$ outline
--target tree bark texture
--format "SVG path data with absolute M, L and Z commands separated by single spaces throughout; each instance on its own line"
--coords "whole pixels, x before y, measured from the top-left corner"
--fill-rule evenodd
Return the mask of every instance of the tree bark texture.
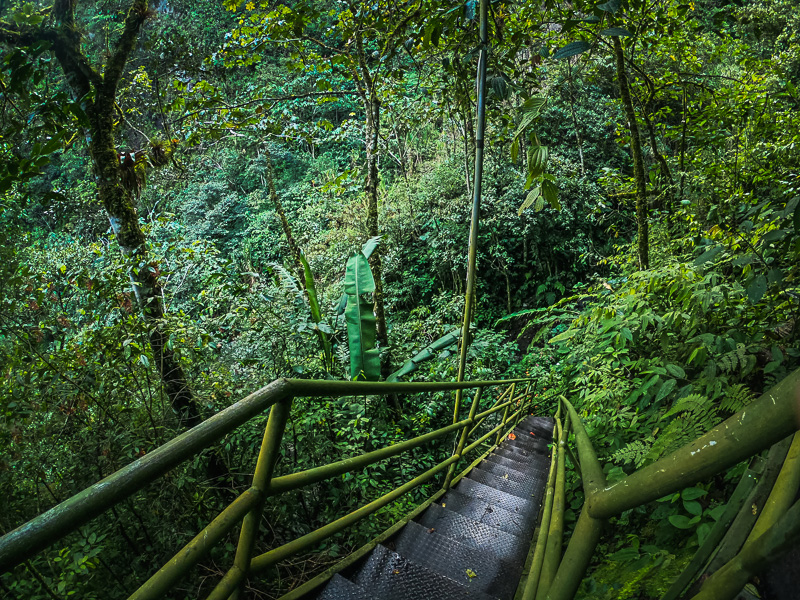
M 264 148 L 263 151 L 267 165 L 266 176 L 269 194 L 272 202 L 278 215 L 283 231 L 288 243 L 294 269 L 295 269 L 300 286 L 305 290 L 305 272 L 302 263 L 300 250 L 293 235 L 292 229 L 284 210 L 281 200 L 277 193 L 274 181 L 273 163 L 268 149 Z
M 15 30 L 8 28 L 0 42 L 10 45 L 27 45 L 36 40 L 48 40 L 75 99 L 79 101 L 88 119 L 87 142 L 96 180 L 98 193 L 120 247 L 131 263 L 131 283 L 144 318 L 150 330 L 149 339 L 155 362 L 161 376 L 165 391 L 182 427 L 191 427 L 199 423 L 201 419 L 181 365 L 168 345 L 169 333 L 165 327 L 162 293 L 155 265 L 148 258 L 145 235 L 139 224 L 133 195 L 122 183 L 120 163 L 114 137 L 115 124 L 114 120 L 116 93 L 128 58 L 135 47 L 141 29 L 149 14 L 148 0 L 134 0 L 126 16 L 122 33 L 115 47 L 111 51 L 102 74 L 95 70 L 81 50 L 81 35 L 74 18 L 75 0 L 56 0 L 53 6 L 53 21 L 40 27 Z
M 619 37 L 613 37 L 617 74 L 622 102 L 628 122 L 631 141 L 631 149 L 637 193 L 636 200 L 637 242 L 638 257 L 640 269 L 647 269 L 649 265 L 649 241 L 646 181 L 644 171 L 643 157 L 637 120 L 630 92 L 629 84 L 624 62 L 623 48 Z
M 354 71 L 353 75 L 366 113 L 365 134 L 366 173 L 365 191 L 367 204 L 367 235 L 371 238 L 379 235 L 379 204 L 378 200 L 379 176 L 379 147 L 381 102 L 377 94 L 376 86 L 368 67 L 360 30 L 356 35 L 356 46 L 360 75 Z M 385 379 L 392 371 L 391 358 L 386 321 L 382 271 L 381 248 L 379 245 L 369 258 L 369 262 L 375 283 L 374 308 L 376 319 L 377 338 L 381 348 L 381 374 Z

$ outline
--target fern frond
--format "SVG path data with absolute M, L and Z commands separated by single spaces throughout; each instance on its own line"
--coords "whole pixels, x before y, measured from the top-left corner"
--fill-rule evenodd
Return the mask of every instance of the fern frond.
M 661 418 L 675 417 L 662 431 L 653 444 L 651 449 L 647 456 L 646 461 L 654 461 L 690 442 L 704 434 L 714 426 L 718 420 L 718 410 L 709 398 L 700 394 L 693 394 L 683 398 L 679 399 L 667 413 Z
M 738 412 L 753 401 L 755 397 L 745 385 L 741 384 L 736 384 L 728 388 L 727 392 L 720 404 L 720 408 L 723 412 L 732 413 Z
M 650 451 L 653 441 L 651 437 L 644 440 L 635 440 L 611 455 L 613 461 L 624 464 L 633 462 L 636 468 L 639 468 L 645 461 Z

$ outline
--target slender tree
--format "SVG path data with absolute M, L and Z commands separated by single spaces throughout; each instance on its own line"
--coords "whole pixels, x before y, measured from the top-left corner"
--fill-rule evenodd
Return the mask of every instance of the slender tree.
M 125 18 L 122 33 L 111 47 L 105 65 L 92 65 L 84 51 L 81 30 L 75 19 L 76 0 L 56 0 L 52 7 L 28 22 L 0 22 L 0 44 L 9 47 L 28 47 L 41 42 L 46 42 L 59 65 L 73 97 L 85 115 L 84 131 L 94 172 L 99 200 L 105 209 L 112 229 L 121 248 L 131 263 L 131 283 L 143 315 L 150 328 L 149 339 L 155 361 L 161 375 L 166 394 L 182 426 L 191 427 L 199 423 L 201 418 L 187 382 L 186 376 L 172 349 L 168 347 L 169 333 L 166 326 L 162 291 L 157 268 L 148 255 L 145 235 L 139 224 L 134 194 L 124 183 L 124 168 L 115 142 L 117 93 L 129 57 L 135 48 L 140 31 L 150 14 L 147 0 L 133 0 Z
M 637 119 L 630 91 L 630 87 L 626 70 L 624 52 L 619 36 L 612 37 L 617 75 L 621 99 L 628 123 L 631 141 L 631 151 L 634 169 L 634 177 L 636 185 L 636 204 L 637 244 L 639 265 L 641 269 L 647 269 L 649 265 L 649 242 L 646 179 L 645 179 L 643 155 Z

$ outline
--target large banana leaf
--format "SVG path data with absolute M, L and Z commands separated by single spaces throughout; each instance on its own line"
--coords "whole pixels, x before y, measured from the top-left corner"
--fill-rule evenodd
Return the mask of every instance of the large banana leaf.
M 305 288 L 307 293 L 312 320 L 315 324 L 321 323 L 323 319 L 321 312 L 312 271 L 308 262 L 302 252 L 299 257 L 304 270 Z M 323 353 L 325 370 L 329 372 L 332 367 L 333 361 L 332 347 L 329 339 L 325 332 L 317 328 L 316 332 Z
M 369 381 L 377 381 L 380 377 L 380 356 L 376 344 L 376 322 L 371 295 L 375 290 L 375 283 L 366 257 L 363 252 L 355 252 L 347 261 L 345 276 L 345 291 L 347 298 L 345 310 L 350 356 L 350 371 L 351 379 L 365 379 Z
M 430 344 L 410 359 L 398 370 L 390 375 L 387 379 L 388 382 L 396 381 L 400 378 L 411 373 L 416 370 L 421 363 L 434 357 L 440 352 L 458 342 L 461 337 L 461 328 L 453 330 Z

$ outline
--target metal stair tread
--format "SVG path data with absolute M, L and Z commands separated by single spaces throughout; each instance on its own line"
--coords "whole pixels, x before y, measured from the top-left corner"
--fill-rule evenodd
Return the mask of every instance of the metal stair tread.
M 527 462 L 531 460 L 535 453 L 522 449 L 522 448 L 503 443 L 494 451 L 499 455 L 508 458 L 512 458 L 521 461 Z
M 496 596 L 484 593 L 478 589 L 465 586 L 449 578 L 439 574 L 379 544 L 373 551 L 354 577 L 354 583 L 367 590 L 372 598 L 383 600 L 431 600 L 437 598 L 476 600 L 497 600 Z
M 532 532 L 537 516 L 533 511 L 511 511 L 477 497 L 463 494 L 452 488 L 441 500 L 440 504 L 448 509 L 480 522 L 524 538 L 529 537 Z
M 531 472 L 524 472 L 520 470 L 519 465 L 515 466 L 505 465 L 484 459 L 477 466 L 482 469 L 502 476 L 507 474 L 509 478 L 520 481 L 525 481 L 529 480 L 531 476 Z
M 455 486 L 455 490 L 464 495 L 475 497 L 485 501 L 494 506 L 497 506 L 513 513 L 528 515 L 529 514 L 538 514 L 538 507 L 533 498 L 525 499 L 494 488 L 490 486 L 468 478 L 464 478 Z
M 536 485 L 533 483 L 527 483 L 519 482 L 501 477 L 489 472 L 476 467 L 472 469 L 467 478 L 475 480 L 495 488 L 526 499 L 535 497 Z
M 552 442 L 544 439 L 530 436 L 530 433 L 524 430 L 514 430 L 515 438 L 513 439 L 507 437 L 504 441 L 510 444 L 537 452 L 549 452 L 549 446 Z
M 463 544 L 474 547 L 487 552 L 492 552 L 500 558 L 509 561 L 523 561 L 529 548 L 525 539 L 513 534 L 474 520 L 436 504 L 432 504 L 418 519 L 420 524 Z
M 337 573 L 328 582 L 322 590 L 316 597 L 316 600 L 369 600 L 374 597 L 366 590 Z
M 395 541 L 395 551 L 402 556 L 471 589 L 476 589 L 492 595 L 502 600 L 512 600 L 522 571 L 522 565 L 505 561 L 494 555 L 460 543 L 411 521 L 403 529 Z
M 495 453 L 491 453 L 484 458 L 484 462 L 490 462 L 496 464 L 502 465 L 522 473 L 527 473 L 530 469 L 530 462 L 525 462 L 511 458 L 506 458 Z

